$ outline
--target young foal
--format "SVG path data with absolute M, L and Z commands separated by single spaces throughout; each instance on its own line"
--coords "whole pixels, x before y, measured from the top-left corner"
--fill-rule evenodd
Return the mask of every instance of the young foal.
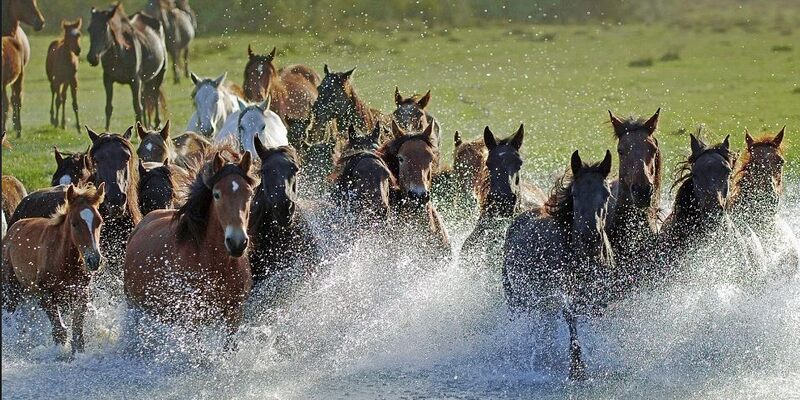
M 62 21 L 62 27 L 65 35 L 60 39 L 52 42 L 49 46 L 46 61 L 46 71 L 51 90 L 50 121 L 53 126 L 59 126 L 58 119 L 59 108 L 61 111 L 61 120 L 60 124 L 61 130 L 65 128 L 66 101 L 68 87 L 72 98 L 72 106 L 75 116 L 75 127 L 80 132 L 81 127 L 78 114 L 77 91 L 77 71 L 81 49 L 80 42 L 82 19 L 78 18 L 75 22 Z
M 148 131 L 139 123 L 135 124 L 140 143 L 137 150 L 137 155 L 141 161 L 148 162 L 164 163 L 168 160 L 175 161 L 176 155 L 172 141 L 170 139 L 170 122 L 168 119 L 163 128 L 159 131 Z
M 44 19 L 38 8 L 36 0 L 3 0 L 2 5 L 2 65 L 0 69 L 2 77 L 2 117 L 0 121 L 0 132 L 6 133 L 6 122 L 10 104 L 13 109 L 13 124 L 19 138 L 22 129 L 21 120 L 22 92 L 24 69 L 30 58 L 30 45 L 26 35 L 20 26 L 20 22 L 30 25 L 38 32 L 44 27 Z M 11 103 L 7 95 L 7 88 L 11 84 Z
M 93 272 L 97 271 L 101 265 L 102 257 L 99 244 L 103 220 L 97 209 L 104 197 L 104 183 L 97 188 L 78 189 L 70 185 L 66 192 L 66 203 L 50 218 L 31 218 L 19 221 L 12 226 L 3 242 L 3 267 L 2 271 L 3 293 L 3 305 L 10 313 L 15 310 L 24 293 L 30 293 L 37 296 L 52 325 L 52 333 L 55 343 L 65 346 L 67 332 L 61 318 L 61 311 L 71 306 L 73 314 L 73 326 L 72 351 L 82 352 L 84 348 L 83 322 L 89 299 L 89 283 Z
M 131 234 L 125 256 L 124 271 L 124 287 L 126 296 L 130 304 L 169 322 L 201 324 L 223 321 L 227 327 L 229 346 L 231 337 L 238 329 L 241 320 L 243 304 L 253 285 L 247 257 L 243 257 L 248 244 L 247 226 L 254 179 L 250 175 L 251 160 L 250 153 L 245 153 L 238 162 L 227 161 L 218 151 L 198 172 L 187 201 L 179 210 L 156 210 L 147 215 Z
M 51 186 L 66 185 L 72 184 L 80 186 L 88 181 L 92 173 L 92 167 L 90 159 L 88 155 L 88 151 L 72 153 L 61 152 L 54 145 L 54 153 L 56 164 L 56 169 L 51 180 Z
M 530 210 L 518 216 L 508 229 L 504 249 L 503 284 L 509 306 L 513 312 L 539 311 L 555 319 L 558 312 L 562 313 L 568 325 L 570 337 L 570 358 L 569 377 L 576 380 L 585 379 L 585 365 L 582 359 L 581 348 L 577 332 L 577 314 L 586 308 L 590 308 L 604 304 L 606 295 L 604 286 L 614 278 L 610 273 L 613 269 L 613 253 L 606 234 L 607 212 L 611 190 L 607 178 L 611 169 L 611 155 L 608 150 L 603 161 L 592 165 L 584 164 L 576 150 L 571 158 L 571 175 L 566 175 L 559 179 L 550 197 L 541 209 Z

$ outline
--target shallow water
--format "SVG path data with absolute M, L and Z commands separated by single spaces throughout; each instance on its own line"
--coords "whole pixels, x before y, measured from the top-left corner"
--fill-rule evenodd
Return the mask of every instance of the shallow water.
M 757 290 L 748 290 L 724 277 L 725 263 L 717 259 L 699 260 L 692 266 L 702 273 L 682 284 L 639 293 L 609 308 L 602 317 L 581 321 L 583 343 L 590 379 L 581 383 L 567 382 L 567 340 L 563 323 L 557 323 L 553 341 L 548 324 L 534 318 L 509 320 L 496 272 L 472 272 L 468 263 L 440 265 L 427 272 L 403 257 L 387 262 L 397 252 L 383 241 L 373 238 L 357 243 L 351 251 L 335 257 L 313 286 L 270 313 L 251 309 L 249 319 L 238 335 L 239 348 L 231 353 L 221 352 L 219 336 L 207 332 L 198 340 L 173 329 L 148 324 L 147 330 L 130 333 L 128 309 L 97 292 L 87 323 L 87 352 L 69 361 L 68 352 L 53 345 L 46 317 L 36 307 L 10 315 L 3 313 L 2 360 L 2 398 L 404 398 L 617 398 L 791 398 L 800 393 L 800 276 L 768 282 Z M 800 229 L 800 202 L 797 184 L 790 184 L 782 214 L 795 236 Z M 466 228 L 451 231 L 456 250 L 469 232 Z

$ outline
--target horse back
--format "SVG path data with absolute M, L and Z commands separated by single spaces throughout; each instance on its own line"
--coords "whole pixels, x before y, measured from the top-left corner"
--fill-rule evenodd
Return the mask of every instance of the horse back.
M 9 226 L 22 219 L 29 218 L 46 218 L 54 214 L 58 207 L 66 202 L 66 191 L 68 186 L 62 185 L 54 187 L 42 189 L 31 193 L 23 198 L 14 211 L 9 221 Z

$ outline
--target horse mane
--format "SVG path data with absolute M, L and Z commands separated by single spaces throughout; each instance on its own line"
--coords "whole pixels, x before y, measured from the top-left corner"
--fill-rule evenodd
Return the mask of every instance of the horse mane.
M 355 112 L 357 117 L 361 118 L 364 124 L 365 129 L 369 129 L 373 126 L 372 121 L 370 109 L 361 99 L 356 92 L 355 87 L 351 84 L 350 80 L 347 80 L 344 86 L 344 91 L 348 98 L 350 98 L 353 104 Z
M 74 186 L 78 199 L 70 203 L 66 201 L 57 207 L 56 211 L 52 214 L 48 223 L 51 226 L 57 226 L 63 224 L 73 205 L 88 205 L 97 208 L 100 204 L 103 198 L 97 197 L 97 188 L 92 184 L 90 183 L 82 187 Z
M 238 174 L 244 178 L 248 184 L 253 185 L 256 180 L 249 175 L 248 171 L 242 171 L 237 164 L 240 158 L 239 154 L 231 145 L 223 145 L 210 148 L 191 170 L 191 175 L 186 179 L 192 182 L 187 189 L 186 201 L 174 214 L 172 220 L 176 225 L 176 237 L 179 243 L 194 240 L 197 244 L 204 237 L 208 222 L 208 214 L 212 199 L 212 189 L 206 185 L 206 180 L 215 181 L 231 174 Z M 225 162 L 224 166 L 216 173 L 212 175 L 213 156 L 218 152 Z
M 127 200 L 127 211 L 131 218 L 134 224 L 138 224 L 142 217 L 138 200 L 138 190 L 139 182 L 138 167 L 136 159 L 136 152 L 131 142 L 120 135 L 108 133 L 102 133 L 99 137 L 92 145 L 89 151 L 90 159 L 94 160 L 94 154 L 98 148 L 106 144 L 116 142 L 126 147 L 132 156 L 128 161 L 129 178 L 130 179 L 126 194 Z
M 126 49 L 130 48 L 132 45 L 126 37 L 126 34 L 132 37 L 134 32 L 134 28 L 129 18 L 126 14 L 122 3 L 117 1 L 112 15 L 107 22 L 108 26 L 111 31 L 114 38 L 118 45 Z
M 385 143 L 377 150 L 376 154 L 385 162 L 393 176 L 399 176 L 399 161 L 397 157 L 397 154 L 402 145 L 410 141 L 419 140 L 423 141 L 428 146 L 432 149 L 436 147 L 432 141 L 431 137 L 423 133 L 418 133 L 414 134 L 409 134 L 397 137 Z
M 676 172 L 676 179 L 671 188 L 674 190 L 676 186 L 682 185 L 686 181 L 692 179 L 691 167 L 697 160 L 707 153 L 716 153 L 728 161 L 731 166 L 734 166 L 736 157 L 735 153 L 728 149 L 725 149 L 722 144 L 717 144 L 715 145 L 706 147 L 700 154 L 694 155 L 690 155 L 686 160 L 679 163 Z

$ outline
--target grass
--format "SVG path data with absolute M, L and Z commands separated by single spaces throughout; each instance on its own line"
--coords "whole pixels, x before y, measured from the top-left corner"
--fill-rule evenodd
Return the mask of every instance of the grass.
M 772 29 L 744 29 L 733 24 L 721 33 L 655 25 L 603 26 L 514 26 L 449 29 L 447 33 L 410 31 L 359 32 L 348 34 L 242 35 L 200 38 L 193 43 L 192 69 L 202 76 L 216 76 L 227 70 L 229 79 L 241 84 L 248 42 L 261 54 L 276 46 L 281 51 L 277 64 L 306 63 L 321 72 L 325 62 L 336 72 L 358 66 L 354 79 L 359 93 L 372 106 L 390 112 L 395 84 L 403 93 L 433 91 L 430 109 L 445 127 L 445 154 L 451 154 L 453 130 L 459 129 L 467 138 L 478 138 L 486 124 L 501 135 L 511 134 L 521 121 L 525 123 L 524 170 L 540 177 L 564 168 L 573 149 L 580 149 L 584 159 L 599 160 L 607 148 L 615 149 L 607 116 L 609 109 L 620 115 L 649 115 L 662 106 L 659 136 L 670 170 L 688 151 L 688 132 L 695 132 L 697 126 L 704 123 L 709 141 L 718 141 L 730 133 L 736 149 L 742 146 L 744 129 L 774 132 L 787 124 L 789 145 L 796 143 L 800 126 L 800 108 L 797 95 L 800 72 L 800 53 L 773 49 L 798 40 L 799 34 Z M 89 142 L 85 133 L 49 127 L 49 91 L 44 72 L 44 54 L 51 37 L 31 36 L 32 59 L 26 73 L 23 112 L 24 133 L 20 140 L 9 134 L 14 149 L 3 149 L 3 173 L 18 176 L 29 189 L 46 186 L 54 168 L 52 145 L 72 151 L 85 149 Z M 104 125 L 104 98 L 100 68 L 90 68 L 84 56 L 79 69 L 81 122 L 99 130 Z M 191 112 L 189 79 L 173 86 L 170 71 L 165 89 L 174 127 L 182 128 Z M 111 131 L 121 132 L 134 122 L 128 88 L 116 86 Z M 678 48 L 681 56 L 668 62 L 656 59 L 647 68 L 629 68 L 630 60 L 651 59 L 653 54 L 667 54 Z M 788 173 L 797 174 L 797 152 L 790 147 Z M 83 38 L 84 52 L 89 48 L 88 36 Z M 68 126 L 75 123 L 68 112 Z

